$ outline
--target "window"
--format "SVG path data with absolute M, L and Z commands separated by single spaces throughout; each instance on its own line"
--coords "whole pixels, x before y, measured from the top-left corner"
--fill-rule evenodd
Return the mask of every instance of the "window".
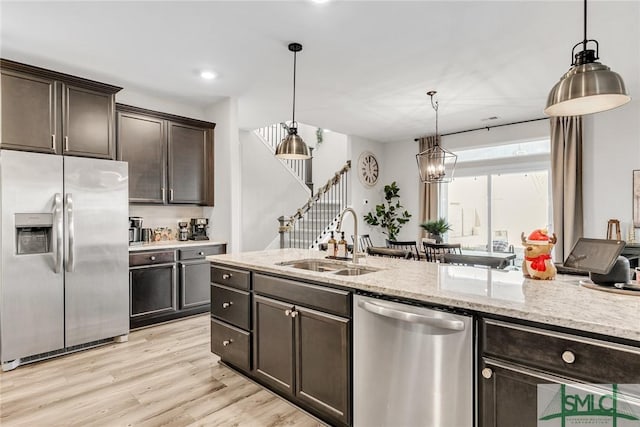
M 523 251 L 520 236 L 523 231 L 526 235 L 534 229 L 548 226 L 551 222 L 550 189 L 550 160 L 549 139 L 477 149 L 458 151 L 458 163 L 453 181 L 441 187 L 440 211 L 448 220 L 452 228 L 448 235 L 448 243 L 460 243 L 463 248 L 470 249 L 508 252 L 514 251 L 521 260 Z

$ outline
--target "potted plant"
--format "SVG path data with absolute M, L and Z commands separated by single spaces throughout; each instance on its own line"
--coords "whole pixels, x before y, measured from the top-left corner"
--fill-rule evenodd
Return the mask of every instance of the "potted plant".
M 383 229 L 382 233 L 387 235 L 389 241 L 395 241 L 398 234 L 403 225 L 409 221 L 411 214 L 406 210 L 403 211 L 403 207 L 400 203 L 399 198 L 399 188 L 395 181 L 384 186 L 385 199 L 385 203 L 376 205 L 375 211 L 367 213 L 364 217 L 366 223 L 373 226 L 379 226 Z
M 439 218 L 436 220 L 428 221 L 419 225 L 429 234 L 429 237 L 435 239 L 436 243 L 442 243 L 442 235 L 452 229 L 450 225 L 445 218 Z

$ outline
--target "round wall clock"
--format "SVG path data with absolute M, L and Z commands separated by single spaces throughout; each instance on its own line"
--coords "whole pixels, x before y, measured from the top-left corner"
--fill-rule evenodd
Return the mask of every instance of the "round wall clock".
M 378 162 L 374 154 L 370 152 L 366 151 L 359 156 L 358 162 L 357 171 L 360 181 L 366 186 L 372 187 L 377 183 L 379 176 L 380 171 Z

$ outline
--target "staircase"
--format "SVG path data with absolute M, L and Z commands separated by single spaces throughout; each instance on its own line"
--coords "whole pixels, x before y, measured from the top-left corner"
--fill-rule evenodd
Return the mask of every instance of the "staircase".
M 279 222 L 280 244 L 280 248 L 317 248 L 318 244 L 326 240 L 330 232 L 335 229 L 340 212 L 347 206 L 348 198 L 348 180 L 352 162 L 348 161 L 345 165 L 300 208 L 292 215 L 278 218 Z
M 312 158 L 307 160 L 278 159 L 301 184 L 309 188 L 311 195 L 313 192 L 312 167 Z M 279 123 L 264 127 L 254 130 L 254 132 L 270 150 L 274 155 L 276 150 L 277 146 L 288 133 L 289 127 L 284 123 Z M 313 153 L 313 148 L 309 147 L 312 155 Z

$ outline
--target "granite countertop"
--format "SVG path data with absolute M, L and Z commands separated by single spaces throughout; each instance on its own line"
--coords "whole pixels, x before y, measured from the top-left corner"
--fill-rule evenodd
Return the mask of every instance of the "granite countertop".
M 180 248 L 213 245 L 226 244 L 226 242 L 209 240 L 203 240 L 195 241 L 191 240 L 185 241 L 169 240 L 165 240 L 167 241 L 162 241 L 146 243 L 135 245 L 129 245 L 129 252 L 143 251 L 147 250 Z
M 586 277 L 559 275 L 553 282 L 525 279 L 520 271 L 507 271 L 369 256 L 359 260 L 359 264 L 381 269 L 375 272 L 357 276 L 340 276 L 326 272 L 315 272 L 277 264 L 298 259 L 323 259 L 326 253 L 314 250 L 286 249 L 264 251 L 208 256 L 207 260 L 222 265 L 290 276 L 343 287 L 394 296 L 563 327 L 640 342 L 640 295 L 622 295 L 589 289 L 579 285 L 579 281 Z

